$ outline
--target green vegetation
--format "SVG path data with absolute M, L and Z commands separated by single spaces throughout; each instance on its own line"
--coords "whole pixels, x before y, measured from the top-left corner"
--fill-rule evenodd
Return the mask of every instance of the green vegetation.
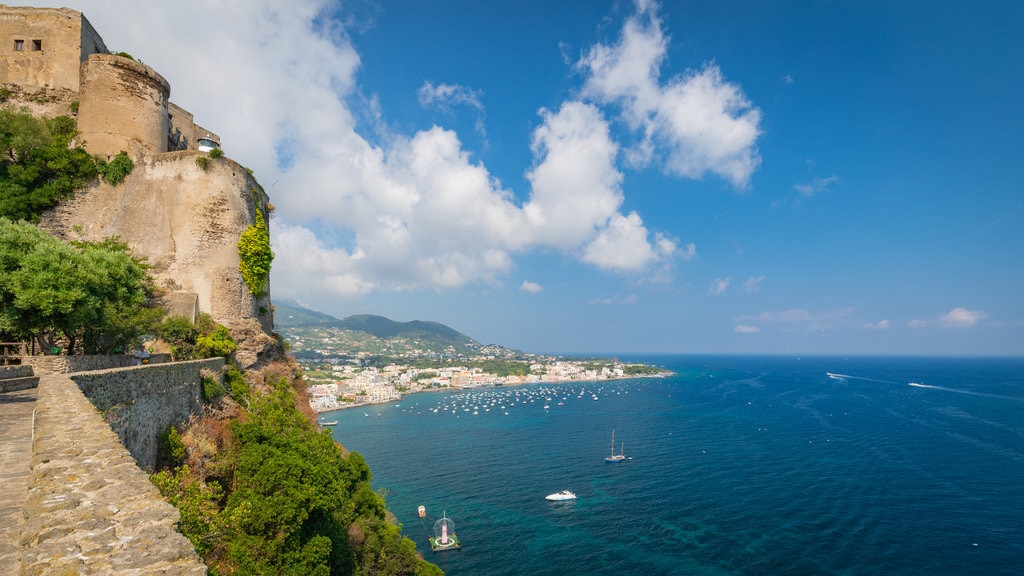
M 70 147 L 71 140 L 77 133 L 75 120 L 67 116 L 45 119 L 36 118 L 29 114 L 0 108 L 0 217 L 37 222 L 43 211 L 72 196 L 76 190 L 85 186 L 97 173 L 97 167 L 92 157 L 81 147 Z
M 196 157 L 195 162 L 196 164 L 201 170 L 206 171 L 209 165 L 209 157 L 200 155 Z
M 13 94 L 10 89 L 4 87 L 0 87 L 0 103 L 4 103 L 11 98 Z
M 216 323 L 208 313 L 201 313 L 194 323 L 187 318 L 176 316 L 165 318 L 156 329 L 156 335 L 170 345 L 172 359 L 176 361 L 209 358 L 219 356 L 228 356 L 237 349 L 237 344 L 233 340 L 227 328 Z
M 274 255 L 271 249 L 268 225 L 262 211 L 257 206 L 255 221 L 241 234 L 238 244 L 238 253 L 240 257 L 239 269 L 244 282 L 252 296 L 259 297 L 265 293 L 269 278 L 272 262 Z
M 116 52 L 118 53 L 114 53 L 114 55 L 120 56 L 134 61 L 135 60 L 129 53 L 125 52 Z
M 143 260 L 132 257 L 127 246 L 115 239 L 67 244 L 24 222 L 16 222 L 0 217 L 0 341 L 19 341 L 34 338 L 42 350 L 50 351 L 61 341 L 69 353 L 103 354 L 127 349 L 139 341 L 142 334 L 151 333 L 163 313 L 162 309 L 145 307 L 152 288 L 147 266 Z
M 209 157 L 214 159 L 219 158 L 224 154 L 222 149 L 218 148 L 214 148 L 208 152 L 209 156 Z
M 109 162 L 102 159 L 97 161 L 97 172 L 109 183 L 116 186 L 121 183 L 131 172 L 134 167 L 134 164 L 125 151 L 121 151 Z
M 218 455 L 215 477 L 203 478 L 186 465 L 162 471 L 152 477 L 154 483 L 181 511 L 180 530 L 191 540 L 213 574 L 338 574 L 441 575 L 440 569 L 417 556 L 414 543 L 400 535 L 400 527 L 387 521 L 384 500 L 370 488 L 371 472 L 358 452 L 346 455 L 327 432 L 318 432 L 309 420 L 297 410 L 291 385 L 284 376 L 268 382 L 265 391 L 256 394 L 242 417 L 229 423 L 230 440 Z

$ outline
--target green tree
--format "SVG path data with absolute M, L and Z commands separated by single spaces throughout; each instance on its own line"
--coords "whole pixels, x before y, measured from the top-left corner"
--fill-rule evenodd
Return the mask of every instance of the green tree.
M 0 216 L 0 335 L 16 339 L 34 338 L 44 351 L 49 351 L 61 338 L 66 339 L 69 353 L 80 351 L 91 354 L 112 352 L 116 349 L 126 349 L 136 342 L 141 334 L 152 331 L 162 310 L 146 308 L 151 283 L 145 263 L 131 256 L 126 245 L 114 239 L 93 243 L 67 244 L 24 222 L 16 223 Z
M 262 211 L 257 208 L 255 222 L 251 225 L 241 234 L 238 244 L 238 252 L 240 257 L 239 270 L 245 283 L 251 294 L 255 297 L 261 296 L 265 293 L 271 269 L 271 265 L 274 255 L 271 249 L 269 232 L 267 223 Z
M 77 134 L 76 123 L 71 117 L 63 116 L 47 120 L 33 117 L 29 114 L 2 109 L 0 113 L 0 215 L 16 220 L 38 221 L 41 213 L 61 200 L 70 198 L 76 190 L 85 186 L 97 173 L 96 165 L 92 158 L 82 147 L 70 147 L 71 140 Z

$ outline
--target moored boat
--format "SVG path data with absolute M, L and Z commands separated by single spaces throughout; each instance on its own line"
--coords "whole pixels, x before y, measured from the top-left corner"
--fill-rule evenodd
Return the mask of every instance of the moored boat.
M 611 440 L 611 453 L 609 457 L 605 457 L 604 460 L 607 463 L 615 463 L 620 462 L 625 460 L 624 451 L 624 443 L 621 445 L 619 454 L 616 454 L 614 448 L 614 431 L 613 429 Z

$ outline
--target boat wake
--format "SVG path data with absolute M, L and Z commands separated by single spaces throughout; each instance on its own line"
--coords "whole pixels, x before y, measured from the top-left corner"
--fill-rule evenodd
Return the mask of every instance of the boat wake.
M 931 385 L 915 382 L 908 382 L 909 386 L 920 388 L 930 389 L 959 394 L 1005 400 L 1012 400 L 1024 402 L 1024 398 L 979 392 L 968 390 Z
M 866 381 L 882 383 L 889 384 L 896 384 L 896 382 L 889 381 L 857 376 L 836 373 L 826 372 L 826 374 L 830 379 L 834 379 L 844 381 L 848 379 Z

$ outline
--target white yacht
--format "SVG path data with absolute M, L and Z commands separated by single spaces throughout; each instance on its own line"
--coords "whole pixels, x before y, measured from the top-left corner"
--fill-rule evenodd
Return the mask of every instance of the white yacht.
M 568 490 L 563 490 L 563 491 L 545 496 L 545 500 L 558 501 L 570 500 L 574 500 L 578 497 L 574 493 Z

